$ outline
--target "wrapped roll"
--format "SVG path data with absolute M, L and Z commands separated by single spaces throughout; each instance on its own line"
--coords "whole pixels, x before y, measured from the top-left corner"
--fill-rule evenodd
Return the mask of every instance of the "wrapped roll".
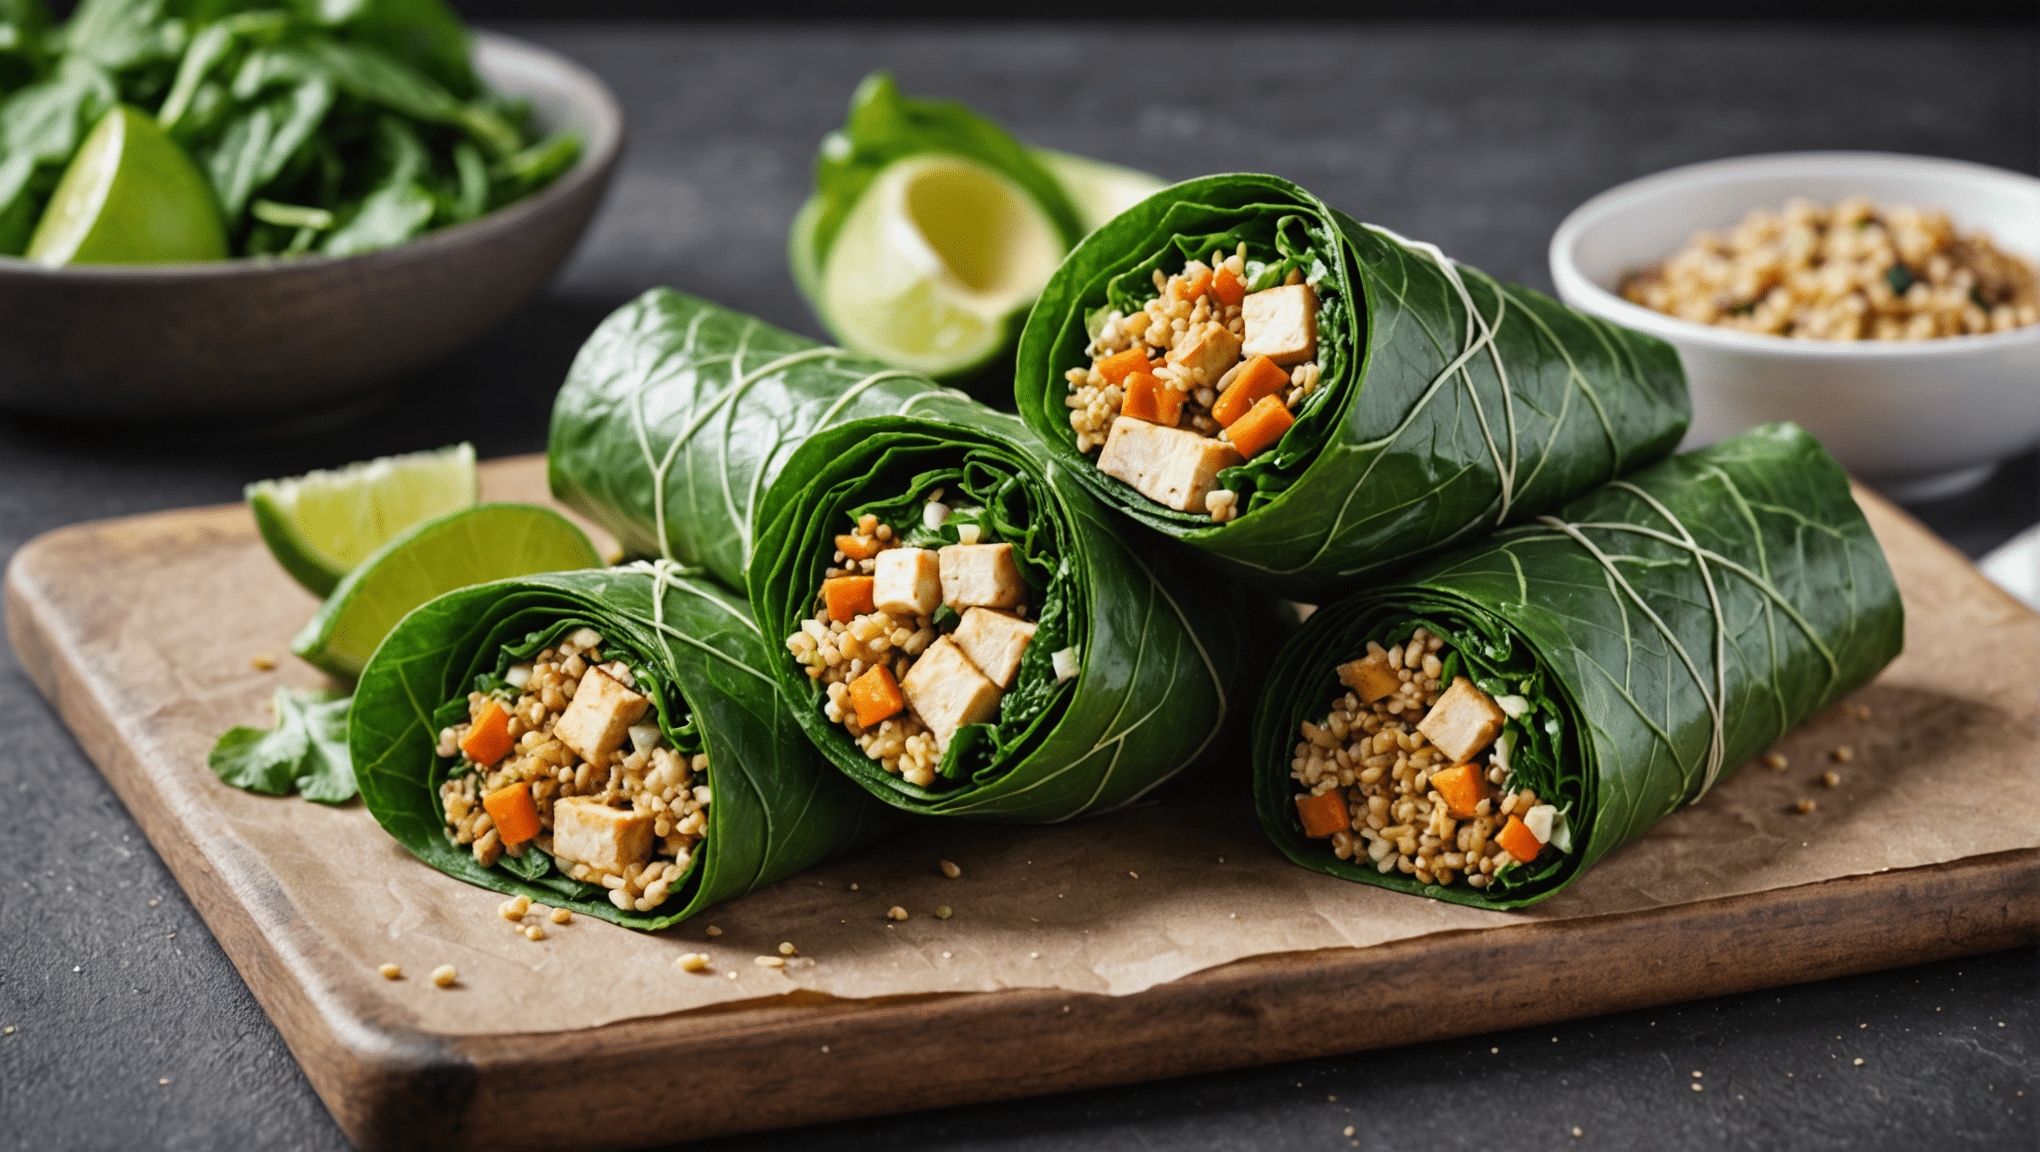
M 1259 705 L 1253 741 L 1256 805 L 1263 827 L 1290 860 L 1322 872 L 1463 904 L 1513 909 L 1548 897 L 1679 806 L 1699 800 L 1718 779 L 1821 708 L 1872 679 L 1903 647 L 1903 609 L 1891 573 L 1838 465 L 1797 426 L 1778 423 L 1660 463 L 1545 515 L 1317 611 L 1278 656 Z
M 631 555 L 700 566 L 729 586 L 741 588 L 752 543 L 752 505 L 803 439 L 815 431 L 861 417 L 906 413 L 943 416 L 975 407 L 971 400 L 917 375 L 786 332 L 757 319 L 666 288 L 653 288 L 609 316 L 583 345 L 555 402 L 548 448 L 550 485 L 556 498 L 608 529 Z
M 770 672 L 773 654 L 740 599 L 671 565 L 640 563 L 627 568 L 533 576 L 471 587 L 442 596 L 411 613 L 380 646 L 359 680 L 349 720 L 349 745 L 365 804 L 385 830 L 431 867 L 469 883 L 646 930 L 662 928 L 868 840 L 898 820 L 823 762 L 779 703 Z
M 1099 812 L 1133 802 L 1198 758 L 1246 706 L 1244 669 L 1280 628 L 1272 611 L 1124 528 L 1012 418 L 981 410 L 969 425 L 899 417 L 865 420 L 818 433 L 797 451 L 765 496 L 750 583 L 751 602 L 778 651 L 774 669 L 787 704 L 824 755 L 873 795 L 908 811 L 1012 822 L 1049 822 Z
M 1162 190 L 1093 233 L 1067 257 L 1038 299 L 1021 340 L 1014 385 L 1019 412 L 1053 452 L 1109 506 L 1196 549 L 1221 571 L 1264 591 L 1311 601 L 1510 523 L 1521 522 L 1673 451 L 1691 418 L 1682 372 L 1673 349 L 1447 259 L 1437 249 L 1352 220 L 1292 183 L 1271 176 L 1236 174 L 1196 179 Z

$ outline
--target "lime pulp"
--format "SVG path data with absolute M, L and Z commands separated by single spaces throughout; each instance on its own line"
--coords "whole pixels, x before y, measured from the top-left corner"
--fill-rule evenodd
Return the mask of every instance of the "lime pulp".
M 246 492 L 258 529 L 277 561 L 304 587 L 322 597 L 332 593 L 339 581 L 378 548 L 410 526 L 475 504 L 480 494 L 473 445 L 464 443 L 441 449 L 380 458 L 343 467 L 249 485 Z

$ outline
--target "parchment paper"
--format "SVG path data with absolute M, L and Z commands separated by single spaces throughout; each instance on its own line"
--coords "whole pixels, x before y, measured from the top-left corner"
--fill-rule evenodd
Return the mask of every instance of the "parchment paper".
M 502 898 L 432 872 L 385 836 L 358 802 L 339 808 L 247 794 L 220 784 L 203 763 L 212 741 L 231 724 L 274 722 L 262 708 L 275 683 L 320 684 L 320 674 L 288 656 L 287 642 L 317 605 L 268 558 L 243 507 L 132 521 L 121 530 L 134 539 L 93 574 L 95 622 L 73 640 L 76 655 L 112 700 L 123 735 L 146 759 L 175 765 L 164 787 L 175 807 L 259 859 L 277 879 L 294 912 L 356 963 L 363 990 L 430 1032 L 476 1034 L 578 1029 L 630 1017 L 696 1011 L 803 990 L 848 999 L 1035 986 L 1120 996 L 1248 956 L 1370 945 L 1433 933 L 1626 912 L 2040 845 L 2040 799 L 2034 788 L 2040 701 L 2040 622 L 1923 529 L 1872 497 L 1865 503 L 1902 586 L 1909 616 L 1907 652 L 1878 681 L 1783 741 L 1787 771 L 1752 762 L 1550 901 L 1518 914 L 1468 909 L 1337 880 L 1288 865 L 1260 837 L 1242 769 L 1177 787 L 1155 805 L 1088 822 L 1034 830 L 935 822 L 716 909 L 666 934 L 642 935 L 582 917 L 531 943 L 496 912 Z M 488 499 L 544 499 L 543 463 L 528 457 L 485 467 Z M 754 964 L 785 941 L 800 955 L 783 970 Z M 693 950 L 710 954 L 712 971 L 689 975 L 673 962 Z M 461 973 L 454 990 L 435 989 L 426 974 L 449 962 Z M 386 982 L 375 971 L 385 961 L 402 965 L 405 978 Z M 250 665 L 258 652 L 280 658 L 274 672 Z M 958 880 L 938 872 L 943 858 L 962 866 Z M 1810 816 L 1791 809 L 1802 796 L 1818 802 Z M 1817 783 L 1829 768 L 1842 775 L 1838 788 Z M 884 918 L 895 904 L 911 913 L 904 923 Z

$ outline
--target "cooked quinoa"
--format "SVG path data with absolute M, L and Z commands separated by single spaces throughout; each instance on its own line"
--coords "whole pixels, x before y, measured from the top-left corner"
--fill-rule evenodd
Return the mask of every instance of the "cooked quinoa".
M 649 701 L 635 692 L 637 677 L 624 660 L 604 660 L 600 633 L 580 626 L 525 663 L 511 664 L 503 678 L 504 690 L 468 694 L 468 721 L 441 730 L 435 752 L 457 762 L 439 791 L 446 825 L 456 843 L 468 845 L 478 863 L 489 868 L 506 855 L 520 859 L 534 846 L 552 856 L 557 867 L 575 880 L 603 885 L 619 910 L 643 912 L 659 907 L 682 882 L 707 831 L 710 799 L 707 754 L 679 752 L 668 740 Z M 537 816 L 536 834 L 509 844 L 486 802 L 522 785 Z M 485 765 L 472 758 L 469 738 L 493 705 L 506 713 L 509 751 Z M 612 713 L 593 718 L 608 725 L 606 738 L 582 716 L 567 719 L 575 697 L 598 692 Z M 569 746 L 614 740 L 617 722 L 628 718 L 627 738 L 592 763 Z M 618 707 L 634 710 L 635 716 L 615 716 Z
M 1209 263 L 1191 259 L 1174 275 L 1152 272 L 1156 295 L 1130 316 L 1111 310 L 1084 351 L 1091 365 L 1067 371 L 1069 416 L 1079 452 L 1101 451 L 1096 464 L 1158 502 L 1183 511 L 1207 512 L 1215 523 L 1228 522 L 1240 513 L 1238 492 L 1216 486 L 1216 473 L 1275 446 L 1294 419 L 1294 413 L 1319 385 L 1316 330 L 1318 298 L 1300 270 L 1291 269 L 1280 285 L 1249 293 L 1246 243 L 1231 254 L 1214 250 Z M 1200 446 L 1159 429 L 1190 433 L 1222 446 Z
M 1851 340 L 1910 340 L 2001 332 L 2040 323 L 2040 283 L 2030 262 L 1996 248 L 1985 233 L 1959 234 L 1945 212 L 1877 203 L 1859 195 L 1830 206 L 1796 198 L 1779 213 L 1756 209 L 1725 233 L 1699 232 L 1663 263 L 1627 277 L 1620 291 L 1631 302 L 1699 323 L 1802 339 Z
M 1303 722 L 1290 773 L 1303 790 L 1296 797 L 1308 835 L 1328 839 L 1339 860 L 1367 859 L 1381 872 L 1400 871 L 1422 883 L 1486 888 L 1497 871 L 1515 862 L 1529 863 L 1549 848 L 1558 811 L 1527 788 L 1514 787 L 1503 750 L 1496 743 L 1504 713 L 1494 700 L 1462 676 L 1443 683 L 1450 654 L 1442 638 L 1418 627 L 1407 641 L 1387 647 L 1370 640 L 1366 655 L 1339 668 L 1344 693 L 1334 698 L 1322 722 Z M 1314 828 L 1309 816 L 1331 796 L 1341 818 Z M 1453 772 L 1451 798 L 1441 793 L 1437 777 Z M 1510 841 L 1530 856 L 1522 860 L 1502 846 Z M 1457 746 L 1447 752 L 1432 736 Z
M 1021 662 L 1040 625 L 1011 543 L 993 541 L 978 522 L 952 525 L 956 543 L 912 548 L 904 538 L 919 527 L 922 543 L 951 519 L 952 510 L 937 487 L 920 506 L 920 525 L 883 523 L 873 512 L 857 516 L 850 531 L 838 536 L 811 614 L 784 643 L 807 676 L 825 686 L 824 714 L 887 772 L 922 788 L 934 788 L 950 739 L 964 726 L 997 722 L 1003 697 L 1016 685 Z

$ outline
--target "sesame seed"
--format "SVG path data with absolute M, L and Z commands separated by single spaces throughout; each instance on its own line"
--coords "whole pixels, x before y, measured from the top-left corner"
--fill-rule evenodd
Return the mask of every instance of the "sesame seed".
M 451 964 L 436 967 L 431 974 L 431 978 L 434 984 L 441 988 L 450 988 L 458 981 L 457 969 Z
M 170 1080 L 166 1078 L 159 1078 L 158 1083 L 159 1086 L 167 1086 L 170 1082 Z
M 710 964 L 710 959 L 706 954 L 691 952 L 679 956 L 675 961 L 675 966 L 690 973 L 700 973 L 708 971 Z
M 1692 1091 L 1697 1092 L 1703 1091 L 1703 1086 L 1699 1083 L 1695 1082 L 1690 1085 Z
M 394 963 L 384 963 L 378 968 L 378 972 L 387 980 L 396 980 L 401 978 L 402 972 L 400 966 Z
M 1856 1066 L 1862 1066 L 1865 1062 L 1863 1058 L 1858 1057 L 1853 1060 L 1853 1064 Z
M 944 876 L 951 879 L 959 878 L 962 873 L 961 867 L 951 861 L 944 859 L 939 862 L 939 868 Z
M 1582 1128 L 1575 1126 L 1571 1129 L 1571 1135 L 1575 1138 L 1583 1137 L 1584 1134 Z

